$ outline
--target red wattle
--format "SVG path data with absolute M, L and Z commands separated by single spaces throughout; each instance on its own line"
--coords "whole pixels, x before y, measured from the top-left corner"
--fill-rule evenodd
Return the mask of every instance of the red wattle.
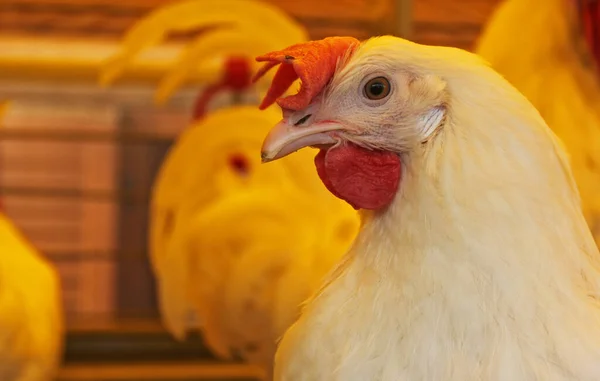
M 346 144 L 342 146 L 328 149 L 322 149 L 315 158 L 315 164 L 319 175 L 327 189 L 337 197 L 343 199 L 356 209 L 378 210 L 387 206 L 392 202 L 398 190 L 401 174 L 401 162 L 399 156 L 393 152 L 379 151 L 373 151 L 351 144 Z

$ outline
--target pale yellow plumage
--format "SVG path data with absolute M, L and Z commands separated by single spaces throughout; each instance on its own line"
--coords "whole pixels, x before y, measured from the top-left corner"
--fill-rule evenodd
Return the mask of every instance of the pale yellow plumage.
M 600 239 L 600 87 L 595 69 L 591 64 L 573 14 L 574 7 L 566 0 L 547 0 L 543 2 L 531 0 L 507 0 L 502 3 L 492 16 L 481 37 L 476 51 L 526 96 L 540 112 L 548 124 L 563 142 L 570 156 L 574 174 L 580 191 L 585 215 L 598 243 Z
M 293 138 L 301 128 L 303 136 L 322 137 L 323 121 L 335 126 L 340 145 L 349 141 L 365 148 L 375 143 L 382 150 L 397 154 L 402 163 L 402 177 L 394 200 L 376 211 L 362 211 L 362 226 L 354 244 L 315 296 L 307 303 L 299 319 L 286 332 L 276 353 L 274 376 L 275 381 L 576 381 L 600 381 L 600 255 L 586 224 L 566 152 L 530 102 L 475 55 L 455 48 L 425 46 L 388 35 L 364 41 L 338 66 L 317 104 L 296 112 L 295 117 L 310 113 L 313 120 L 296 127 L 295 118 L 286 118 L 268 135 L 263 152 L 274 157 L 273 151 L 302 146 Z M 369 80 L 383 75 L 391 89 L 382 99 L 373 99 Z M 361 172 L 352 167 L 348 175 Z M 304 147 L 315 140 L 305 139 Z
M 4 215 L 0 215 L 0 381 L 54 381 L 61 360 L 63 340 L 63 321 L 59 279 L 55 270 L 26 240 Z

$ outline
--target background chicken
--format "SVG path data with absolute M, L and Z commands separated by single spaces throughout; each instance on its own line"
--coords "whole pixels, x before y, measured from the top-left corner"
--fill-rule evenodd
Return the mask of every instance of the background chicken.
M 41 256 L 4 214 L 0 212 L 0 381 L 54 381 L 62 358 L 63 338 L 63 313 L 59 277 L 53 266 Z M 9 101 L 0 102 L 0 129 L 3 114 L 9 105 Z M 0 199 L 0 210 L 2 204 Z
M 476 51 L 523 93 L 536 107 L 549 125 L 564 143 L 570 155 L 574 174 L 581 194 L 585 217 L 600 244 L 600 86 L 597 61 L 600 51 L 597 45 L 600 35 L 594 34 L 599 24 L 598 1 L 587 1 L 549 0 L 542 2 L 531 0 L 506 0 L 497 8 L 480 38 Z
M 0 379 L 8 381 L 52 381 L 56 375 L 62 354 L 63 326 L 59 279 L 55 269 L 45 260 L 36 251 L 4 215 L 0 215 Z
M 174 336 L 181 339 L 199 323 L 207 344 L 220 356 L 228 358 L 235 354 L 261 366 L 269 379 L 277 339 L 296 318 L 301 304 L 317 287 L 325 274 L 348 248 L 358 229 L 358 216 L 353 209 L 328 193 L 314 172 L 313 153 L 302 153 L 271 166 L 261 166 L 259 155 L 262 139 L 271 125 L 282 117 L 278 110 L 259 111 L 255 106 L 229 106 L 203 115 L 215 92 L 210 87 L 207 95 L 201 92 L 196 105 L 194 124 L 182 132 L 166 157 L 155 182 L 151 207 L 150 238 L 151 257 L 159 288 L 160 308 L 165 325 Z M 158 19 L 171 28 L 174 21 L 190 29 L 223 20 L 233 23 L 230 30 L 222 31 L 218 29 L 201 36 L 185 50 L 181 60 L 158 86 L 157 101 L 163 101 L 193 74 L 189 68 L 200 68 L 224 77 L 243 74 L 248 78 L 236 82 L 249 84 L 252 70 L 230 71 L 210 66 L 211 61 L 232 64 L 232 58 L 245 59 L 249 68 L 254 68 L 253 57 L 266 46 L 276 49 L 306 39 L 306 33 L 297 24 L 270 6 L 256 2 L 240 0 L 223 2 L 217 8 L 209 1 L 184 2 L 156 12 L 129 32 L 119 57 L 131 57 L 137 46 L 147 46 L 148 42 L 132 43 L 135 35 L 144 36 L 143 27 L 162 35 Z M 109 62 L 101 78 L 108 79 L 117 67 L 126 67 L 126 61 L 116 58 Z M 269 82 L 264 80 L 246 91 L 264 93 Z M 195 19 L 182 22 L 180 14 L 195 15 Z
M 362 210 L 362 227 L 352 248 L 283 337 L 275 361 L 275 381 L 447 380 L 544 381 L 600 380 L 600 255 L 585 221 L 565 150 L 529 101 L 474 54 L 454 48 L 421 45 L 387 35 L 362 42 L 350 37 L 338 37 L 296 45 L 257 57 L 266 64 L 264 71 L 280 65 L 263 107 L 276 102 L 285 111 L 284 119 L 273 127 L 265 139 L 261 155 L 268 161 L 279 159 L 303 147 L 317 145 L 321 148 L 315 160 L 319 176 L 331 192 Z M 303 83 L 297 95 L 282 97 L 287 79 L 297 74 Z
M 166 159 L 155 183 L 152 214 L 152 236 L 166 232 L 170 235 L 152 245 L 165 244 L 155 252 L 155 265 L 161 289 L 163 313 L 173 332 L 180 337 L 185 333 L 186 311 L 197 310 L 208 345 L 220 355 L 228 358 L 232 350 L 270 369 L 276 340 L 296 318 L 301 302 L 315 290 L 324 275 L 346 250 L 354 237 L 358 224 L 357 216 L 353 210 L 328 194 L 314 173 L 313 155 L 307 153 L 277 166 L 261 167 L 259 155 L 261 140 L 270 125 L 280 118 L 273 114 L 261 116 L 255 108 L 247 106 L 216 111 L 182 134 Z

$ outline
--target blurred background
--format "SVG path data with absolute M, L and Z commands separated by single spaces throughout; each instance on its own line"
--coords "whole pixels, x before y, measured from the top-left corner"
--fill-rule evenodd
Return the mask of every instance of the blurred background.
M 149 208 L 152 184 L 164 158 L 179 134 L 187 128 L 197 111 L 197 98 L 213 79 L 206 72 L 193 76 L 161 105 L 154 101 L 157 83 L 182 50 L 200 32 L 191 28 L 175 31 L 164 41 L 151 48 L 134 69 L 124 72 L 109 85 L 100 85 L 99 76 L 103 63 L 117 52 L 126 32 L 153 11 L 174 2 L 163 0 L 0 0 L 0 101 L 7 100 L 0 123 L 0 195 L 3 211 L 25 236 L 57 269 L 62 283 L 62 301 L 66 318 L 66 341 L 63 366 L 57 378 L 62 381 L 167 380 L 255 380 L 256 372 L 242 362 L 218 360 L 199 335 L 189 337 L 186 341 L 176 341 L 161 324 L 156 283 L 148 253 Z M 423 43 L 472 49 L 484 25 L 498 4 L 499 0 L 302 0 L 268 0 L 305 28 L 311 39 L 347 34 L 362 39 L 375 35 L 394 34 Z M 257 97 L 225 92 L 209 105 L 208 112 L 235 104 L 256 104 Z

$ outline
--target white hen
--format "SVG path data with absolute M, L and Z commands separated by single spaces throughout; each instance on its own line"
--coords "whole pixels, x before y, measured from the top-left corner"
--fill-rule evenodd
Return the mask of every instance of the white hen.
M 565 152 L 530 101 L 475 55 L 455 48 L 425 46 L 388 36 L 360 42 L 349 37 L 305 43 L 259 57 L 269 68 L 281 64 L 280 73 L 296 72 L 303 80 L 299 94 L 276 100 L 286 111 L 284 118 L 270 133 L 263 144 L 264 160 L 274 160 L 305 146 L 318 145 L 317 167 L 322 180 L 334 194 L 363 209 L 361 229 L 354 245 L 281 342 L 276 358 L 275 380 L 280 381 L 576 381 L 600 381 L 600 255 L 582 213 L 579 196 Z M 265 104 L 274 102 L 285 84 L 275 82 Z

